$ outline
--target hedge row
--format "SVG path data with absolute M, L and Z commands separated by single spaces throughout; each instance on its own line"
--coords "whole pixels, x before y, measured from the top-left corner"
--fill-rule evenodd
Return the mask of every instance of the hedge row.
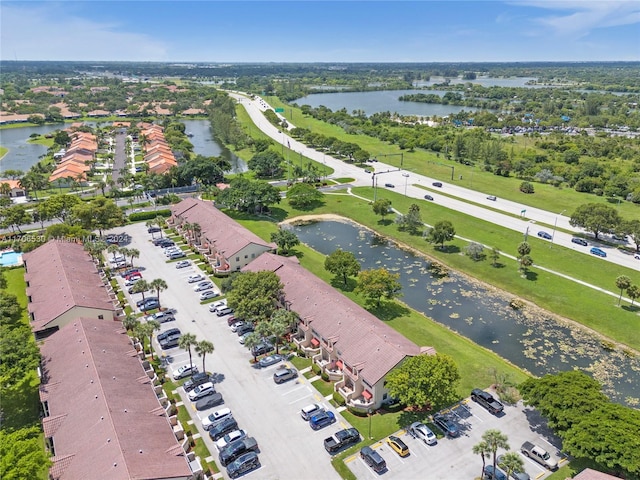
M 171 210 L 167 209 L 162 209 L 164 210 L 150 211 L 133 213 L 129 215 L 129 221 L 135 221 L 150 220 L 154 219 L 158 216 L 167 217 L 171 217 Z

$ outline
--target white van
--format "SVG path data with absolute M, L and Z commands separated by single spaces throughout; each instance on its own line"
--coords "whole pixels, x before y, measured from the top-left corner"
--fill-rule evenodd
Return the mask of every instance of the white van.
M 212 382 L 207 382 L 198 386 L 188 394 L 190 400 L 195 401 L 201 398 L 211 394 L 215 393 L 215 389 Z

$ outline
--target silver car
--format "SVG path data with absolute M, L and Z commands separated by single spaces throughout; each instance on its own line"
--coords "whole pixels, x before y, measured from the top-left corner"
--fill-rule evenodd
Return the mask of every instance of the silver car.
M 194 287 L 194 292 L 198 292 L 211 289 L 215 286 L 214 285 L 213 283 L 209 281 L 205 281 L 198 284 Z

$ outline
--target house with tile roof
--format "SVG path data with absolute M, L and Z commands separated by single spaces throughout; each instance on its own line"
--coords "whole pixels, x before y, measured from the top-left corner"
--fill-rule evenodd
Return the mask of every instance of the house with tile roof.
M 84 251 L 82 244 L 65 241 L 52 240 L 30 252 L 23 254 L 28 310 L 32 329 L 37 339 L 45 338 L 79 317 L 92 318 L 111 323 L 121 311 L 116 296 L 103 273 L 100 273 L 90 255 Z
M 7 184 L 9 188 L 9 192 L 8 194 L 9 198 L 25 197 L 28 191 L 20 186 L 20 180 L 12 179 L 0 179 L 0 184 Z
M 611 475 L 595 470 L 588 468 L 586 468 L 572 479 L 577 480 L 615 480 L 620 478 L 612 475 Z
M 173 226 L 187 239 L 188 243 L 195 245 L 200 253 L 204 255 L 212 266 L 216 274 L 224 275 L 241 269 L 264 253 L 276 250 L 277 246 L 272 242 L 266 242 L 245 228 L 216 208 L 213 203 L 193 198 L 189 198 L 171 207 L 172 215 L 167 221 Z M 193 232 L 185 228 L 185 224 L 197 224 L 201 227 L 199 232 Z
M 408 357 L 424 354 L 436 354 L 434 347 L 419 347 L 392 328 L 301 266 L 295 257 L 283 257 L 269 253 L 264 253 L 245 267 L 243 271 L 272 271 L 276 273 L 284 286 L 284 297 L 281 301 L 282 308 L 295 312 L 299 319 L 293 340 L 335 383 L 335 390 L 343 397 L 349 406 L 365 411 L 379 408 L 388 397 L 388 392 L 385 387 L 385 376 Z
M 55 480 L 109 479 L 114 480 L 150 480 L 154 479 L 185 480 L 194 477 L 184 449 L 178 442 L 171 423 L 153 387 L 150 372 L 145 370 L 136 350 L 121 323 L 78 317 L 66 325 L 40 345 L 42 355 L 40 397 L 44 416 L 42 420 L 45 443 L 52 456 L 49 478 Z

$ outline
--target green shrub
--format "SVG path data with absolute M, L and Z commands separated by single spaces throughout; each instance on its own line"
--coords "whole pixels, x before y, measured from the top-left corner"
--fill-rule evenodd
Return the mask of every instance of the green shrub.
M 321 374 L 321 377 L 323 381 L 328 382 L 330 381 L 328 373 L 327 374 L 324 370 Z
M 343 406 L 346 405 L 346 401 L 343 396 L 339 393 L 338 392 L 334 392 L 333 395 L 333 399 L 339 406 Z
M 321 367 L 318 365 L 314 363 L 312 366 L 312 371 L 317 375 L 319 375 L 321 371 Z
M 170 217 L 172 212 L 168 209 L 164 209 L 162 210 L 133 213 L 129 215 L 129 220 L 131 221 L 154 220 L 157 216 L 166 217 Z
M 347 410 L 354 415 L 360 417 L 367 417 L 368 413 L 366 409 L 354 407 L 353 406 L 349 406 L 348 405 Z

